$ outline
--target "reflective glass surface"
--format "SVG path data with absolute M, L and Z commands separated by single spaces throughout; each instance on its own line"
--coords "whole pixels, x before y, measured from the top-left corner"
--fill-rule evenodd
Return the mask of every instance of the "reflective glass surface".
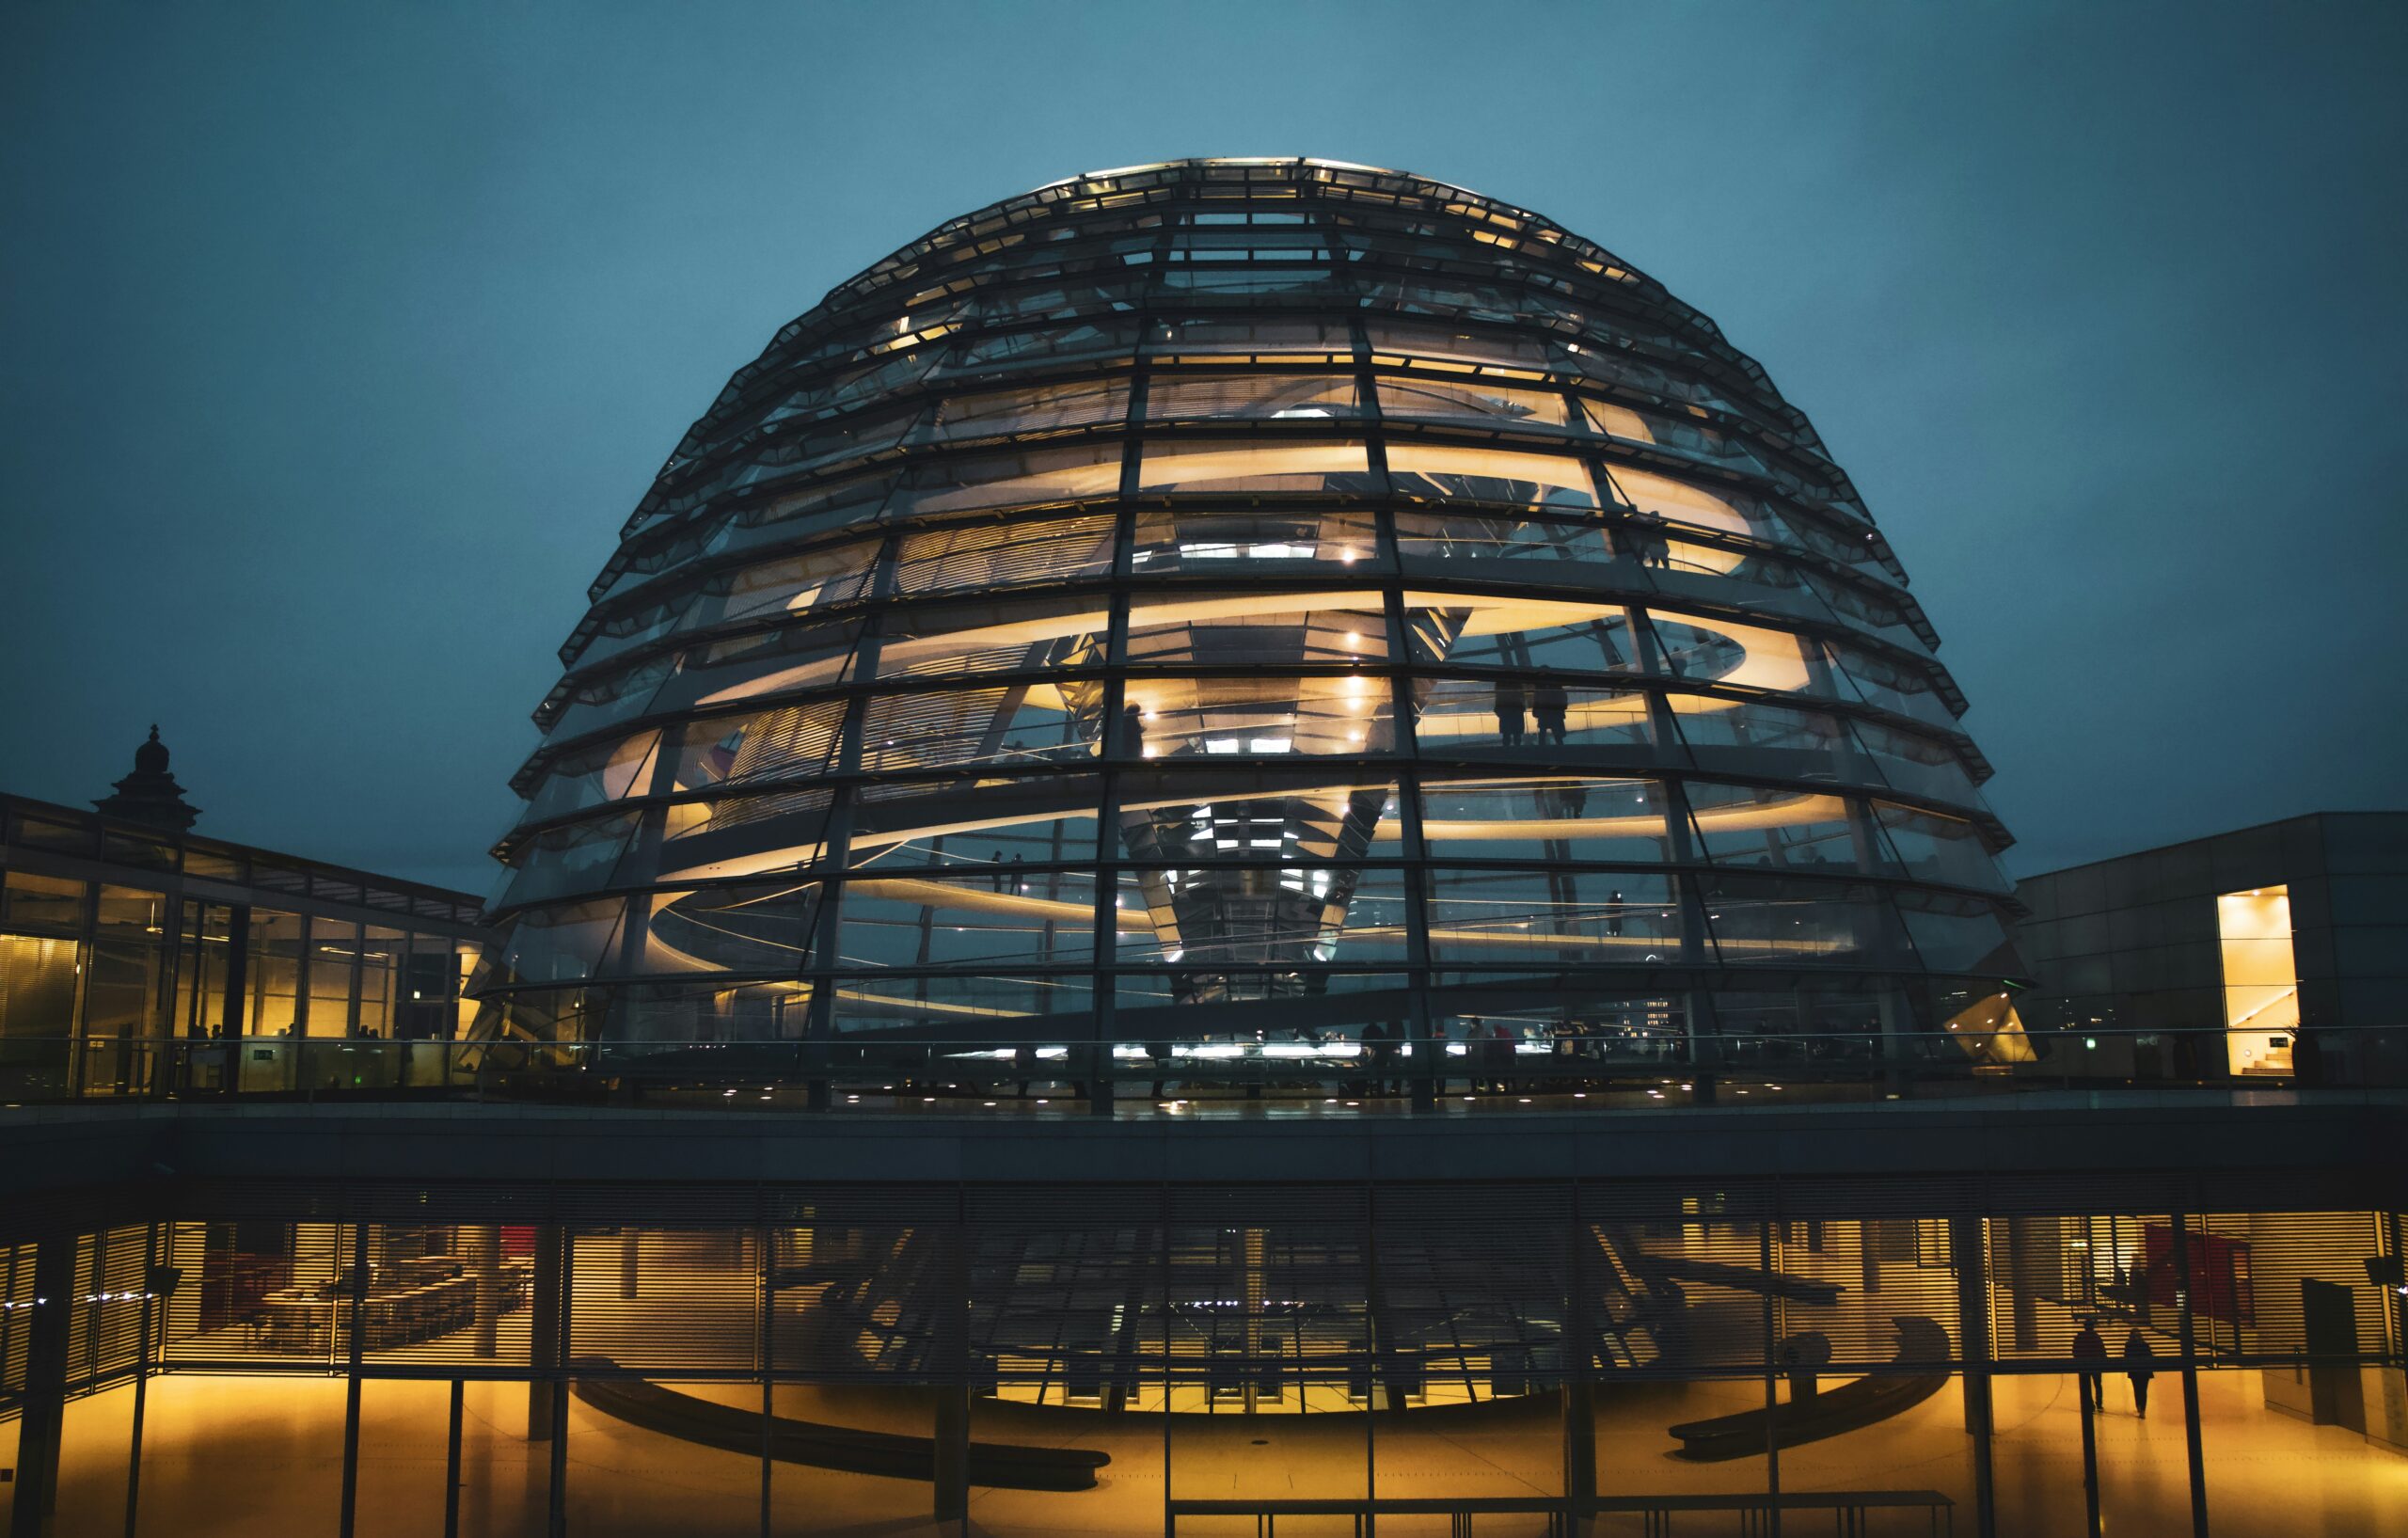
M 1182 1039 L 1268 1040 L 1315 1000 L 1337 1030 L 1376 1020 L 1427 1040 L 1481 999 L 1540 992 L 1586 1029 L 1664 1029 L 1693 1037 L 1840 1021 L 1939 1029 L 1956 1000 L 2016 980 L 1994 857 L 2008 838 L 1974 790 L 1988 768 L 1956 722 L 1964 703 L 1890 553 L 1809 424 L 1712 324 L 1608 252 L 1535 216 L 1435 182 L 1316 161 L 1184 162 L 1069 181 L 949 223 L 837 289 L 733 378 L 628 520 L 544 706 L 499 909 L 512 938 L 483 977 L 484 1032 L 626 1039 L 662 1031 L 834 1039 L 911 1032 L 1008 1047 L 1146 1039 L 1129 1022 L 1178 1007 Z M 663 1008 L 714 992 L 777 1007 Z

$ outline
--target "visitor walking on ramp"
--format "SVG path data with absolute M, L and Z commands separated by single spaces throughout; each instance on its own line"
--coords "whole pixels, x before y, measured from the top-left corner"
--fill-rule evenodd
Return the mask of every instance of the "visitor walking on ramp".
M 2125 1371 L 2131 1383 L 2136 1416 L 2145 1419 L 2150 1382 L 2153 1372 L 2154 1351 L 2139 1328 L 2130 1330 L 2122 1350 Z

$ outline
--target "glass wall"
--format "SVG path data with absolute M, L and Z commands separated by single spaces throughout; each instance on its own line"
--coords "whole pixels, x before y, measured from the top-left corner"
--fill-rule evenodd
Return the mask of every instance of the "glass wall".
M 461 1031 L 464 986 L 483 947 L 474 900 L 202 840 L 135 838 L 95 816 L 0 797 L 0 1091 L 19 1100 L 224 1090 L 289 1091 L 308 1086 L 392 1086 L 417 1065 L 415 1083 L 440 1084 L 451 1070 L 438 1055 L 422 1066 L 398 1052 L 334 1048 L 324 1071 L 304 1073 L 298 1039 L 341 1042 L 448 1039 Z
M 342 1511 L 347 1419 L 356 1413 L 355 1531 L 441 1531 L 452 1498 L 464 1533 L 539 1533 L 559 1512 L 573 1531 L 833 1532 L 909 1529 L 964 1508 L 982 1532 L 1215 1530 L 1259 1517 L 1302 1527 L 1312 1514 L 1515 1530 L 1581 1512 L 1603 1532 L 1761 1529 L 1768 1505 L 1803 1530 L 1977 1530 L 1986 1499 L 1997 1532 L 2190 1534 L 2201 1502 L 2215 1532 L 2251 1538 L 2355 1538 L 2408 1520 L 2398 1308 L 2365 1261 L 2397 1255 L 2398 1217 L 2366 1213 L 1972 1214 L 1937 1203 L 1870 1216 L 1814 1197 L 1791 1216 L 1751 1186 L 1581 1197 L 1560 1188 L 1082 1192 L 1080 1217 L 1034 1220 L 1016 1196 L 972 1198 L 965 1228 L 912 1196 L 827 1193 L 771 1220 L 533 1226 L 197 1217 L 71 1238 L 78 1297 L 70 1319 L 0 1310 L 9 1364 L 0 1436 L 28 1409 L 29 1331 L 67 1331 L 57 1533 L 124 1531 L 137 1378 L 143 1393 L 137 1531 L 334 1530 Z M 36 1245 L 8 1252 L 8 1298 L 29 1305 Z
M 511 945 L 480 981 L 483 1037 L 637 1041 L 662 990 L 806 991 L 801 1038 L 925 1041 L 949 1018 L 962 1050 L 1141 1049 L 1116 1005 L 1217 1007 L 1205 1037 L 1291 1039 L 1279 1002 L 1345 995 L 1350 969 L 1402 974 L 1388 1020 L 1438 1017 L 1427 968 L 1510 968 L 1539 955 L 1595 992 L 1663 991 L 1649 968 L 1694 967 L 1680 992 L 1756 991 L 1749 973 L 1826 972 L 1824 990 L 1901 1002 L 1896 1034 L 1945 1032 L 1944 994 L 1991 995 L 2017 979 L 1993 856 L 2008 840 L 1973 788 L 1988 769 L 1956 723 L 1964 702 L 1843 477 L 1793 429 L 1802 420 L 1712 329 L 1626 268 L 1526 214 L 1508 236 L 1475 195 L 1389 178 L 1375 198 L 1341 166 L 1190 162 L 1149 171 L 1143 226 L 1107 198 L 1031 206 L 1047 238 L 967 254 L 937 307 L 874 274 L 799 322 L 726 391 L 643 500 L 538 716 L 547 737 L 515 780 L 528 808 L 503 845 Z M 723 916 L 764 902 L 785 905 L 779 933 Z M 1038 976 L 1049 1004 L 1009 1003 L 1004 979 Z M 897 993 L 960 1007 L 880 1015 Z

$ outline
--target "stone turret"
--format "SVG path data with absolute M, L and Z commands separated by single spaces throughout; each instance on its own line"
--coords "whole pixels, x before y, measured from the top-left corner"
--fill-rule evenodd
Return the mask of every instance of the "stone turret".
M 115 783 L 115 793 L 93 803 L 103 815 L 179 832 L 189 830 L 200 813 L 184 801 L 184 793 L 169 770 L 169 752 L 160 739 L 157 725 L 151 725 L 148 740 L 135 749 L 134 772 Z

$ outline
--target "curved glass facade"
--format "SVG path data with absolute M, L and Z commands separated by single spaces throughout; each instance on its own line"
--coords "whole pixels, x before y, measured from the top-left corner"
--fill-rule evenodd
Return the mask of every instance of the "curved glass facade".
M 942 1041 L 971 1049 L 1244 1052 L 1374 1035 L 1658 1043 L 2004 1029 L 2003 831 L 1975 791 L 1988 767 L 1956 723 L 1964 706 L 1895 559 L 1809 423 L 1711 322 L 1608 253 L 1528 212 L 1412 176 L 1314 161 L 1194 161 L 1078 177 L 954 220 L 837 289 L 732 379 L 629 519 L 537 718 L 546 738 L 514 783 L 529 804 L 500 847 L 507 940 L 482 980 L 485 1029 L 549 1039 Z

